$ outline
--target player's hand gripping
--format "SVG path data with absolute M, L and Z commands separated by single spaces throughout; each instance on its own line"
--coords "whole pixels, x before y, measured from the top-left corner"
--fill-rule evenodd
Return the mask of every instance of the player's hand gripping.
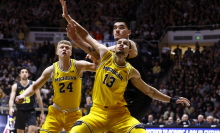
M 61 2 L 63 12 L 62 17 L 64 17 L 64 18 L 68 16 L 69 15 L 67 9 L 66 5 L 66 1 L 62 0 L 60 0 L 60 4 Z
M 19 104 L 22 104 L 24 102 L 25 98 L 24 96 L 20 95 L 18 97 L 17 95 L 15 102 Z
M 190 106 L 190 101 L 188 99 L 181 97 L 180 96 L 178 100 L 176 100 L 176 104 L 179 104 L 180 103 L 184 106 Z

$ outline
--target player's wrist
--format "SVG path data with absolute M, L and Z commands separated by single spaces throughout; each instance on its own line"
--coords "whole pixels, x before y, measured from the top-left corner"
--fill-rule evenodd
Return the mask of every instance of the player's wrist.
M 179 97 L 175 98 L 177 97 L 171 97 L 170 100 L 171 103 L 176 103 L 176 101 L 180 99 Z

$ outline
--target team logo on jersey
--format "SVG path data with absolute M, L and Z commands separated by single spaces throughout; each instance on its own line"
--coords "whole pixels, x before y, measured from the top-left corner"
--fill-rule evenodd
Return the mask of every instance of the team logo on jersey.
M 57 71 L 57 76 L 59 76 L 59 73 Z
M 75 72 L 73 71 L 75 70 L 71 71 L 69 72 Z
M 123 70 L 126 74 L 128 72 L 124 70 Z

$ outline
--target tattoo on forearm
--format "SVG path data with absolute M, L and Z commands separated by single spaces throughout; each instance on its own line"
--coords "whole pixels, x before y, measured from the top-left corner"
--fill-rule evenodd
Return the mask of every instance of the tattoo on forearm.
M 80 32 L 76 33 L 77 36 L 81 31 L 78 31 Z
M 90 47 L 88 47 L 88 48 L 90 52 L 95 51 L 95 49 Z
M 155 93 L 155 91 L 153 91 L 153 96 Z

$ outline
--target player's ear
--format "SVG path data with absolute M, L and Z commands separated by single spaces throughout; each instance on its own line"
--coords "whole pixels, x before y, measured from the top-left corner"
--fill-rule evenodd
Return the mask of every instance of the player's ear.
M 132 34 L 131 33 L 131 30 L 128 30 L 128 35 Z
M 132 50 L 131 48 L 129 51 L 129 55 L 132 51 Z

